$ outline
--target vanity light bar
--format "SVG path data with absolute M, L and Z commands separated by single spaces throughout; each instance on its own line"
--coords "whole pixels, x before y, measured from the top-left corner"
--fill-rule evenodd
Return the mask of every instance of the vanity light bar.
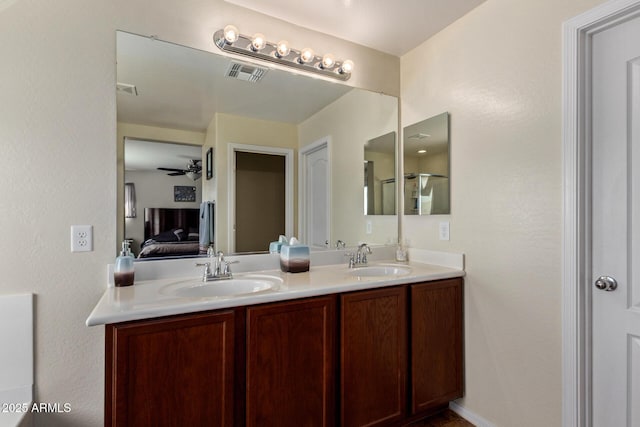
M 300 51 L 289 47 L 288 42 L 284 41 L 273 43 L 266 40 L 264 35 L 258 33 L 251 37 L 240 34 L 235 26 L 229 25 L 223 29 L 216 31 L 213 36 L 213 40 L 216 46 L 222 50 L 263 60 L 326 76 L 344 81 L 348 80 L 351 76 L 354 64 L 351 60 L 337 61 L 330 53 L 319 57 L 309 47 Z

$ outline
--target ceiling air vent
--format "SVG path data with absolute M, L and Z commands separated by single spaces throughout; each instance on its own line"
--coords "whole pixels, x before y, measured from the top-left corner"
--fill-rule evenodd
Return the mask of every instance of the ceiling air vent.
M 134 96 L 138 96 L 138 94 L 137 89 L 135 85 L 122 83 L 117 82 L 116 87 L 117 94 L 118 93 L 120 93 Z
M 250 82 L 255 83 L 261 80 L 268 71 L 266 68 L 256 67 L 258 66 L 244 64 L 235 62 L 231 62 L 225 74 L 228 77 Z

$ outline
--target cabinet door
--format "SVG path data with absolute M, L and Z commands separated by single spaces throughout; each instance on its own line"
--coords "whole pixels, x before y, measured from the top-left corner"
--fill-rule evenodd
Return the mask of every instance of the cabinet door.
M 463 283 L 461 278 L 411 285 L 411 409 L 414 414 L 446 403 L 462 396 L 463 390 Z
M 407 331 L 406 326 L 406 286 L 388 288 L 344 294 L 341 299 L 341 371 L 340 375 L 341 421 L 343 426 L 366 426 L 395 424 L 405 416 L 406 408 Z
M 336 300 L 334 296 L 311 299 L 249 307 L 247 311 L 247 324 L 248 338 L 246 352 L 246 426 L 335 426 L 335 333 L 336 327 L 335 320 Z
M 106 391 L 105 426 L 233 426 L 233 421 L 234 332 L 234 311 L 188 315 L 162 319 L 106 326 Z

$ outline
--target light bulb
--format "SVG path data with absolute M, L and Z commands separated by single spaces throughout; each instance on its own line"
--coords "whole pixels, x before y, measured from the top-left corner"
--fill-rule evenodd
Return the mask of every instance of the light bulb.
M 417 151 L 419 155 L 420 154 L 423 154 L 427 152 L 427 150 L 423 149 Z
M 281 41 L 277 43 L 276 52 L 276 56 L 281 58 L 282 57 L 286 57 L 290 52 L 289 42 L 285 40 L 281 40 Z
M 332 68 L 335 64 L 335 57 L 331 54 L 325 54 L 322 59 L 321 66 L 323 68 Z
M 260 33 L 256 33 L 253 37 L 252 39 L 251 46 L 252 50 L 257 51 L 261 50 L 262 49 L 266 46 L 266 40 L 264 35 Z
M 341 73 L 349 74 L 353 71 L 354 65 L 353 61 L 349 60 L 345 60 L 342 64 L 339 71 Z
M 223 29 L 224 37 L 227 43 L 231 44 L 237 41 L 239 37 L 239 32 L 237 28 L 232 25 L 228 25 Z
M 299 60 L 303 63 L 307 63 L 311 62 L 314 58 L 315 56 L 313 50 L 309 48 L 304 48 L 301 52 Z

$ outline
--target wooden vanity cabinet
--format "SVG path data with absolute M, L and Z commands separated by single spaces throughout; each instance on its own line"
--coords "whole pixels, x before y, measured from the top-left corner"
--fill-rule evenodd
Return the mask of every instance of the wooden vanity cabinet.
M 234 426 L 234 342 L 236 331 L 235 322 L 238 314 L 233 310 L 219 311 L 110 325 L 106 326 L 106 341 L 105 426 Z
M 463 280 L 458 278 L 434 282 L 410 285 L 410 354 L 411 414 L 418 414 L 446 404 L 450 401 L 462 397 L 463 393 Z
M 340 381 L 341 425 L 346 427 L 357 426 L 379 426 L 396 424 L 405 418 L 406 409 L 407 336 L 406 313 L 406 285 L 387 288 L 349 293 L 341 295 Z
M 335 426 L 335 393 L 336 295 L 247 307 L 246 392 L 246 426 Z
M 461 278 L 445 280 L 348 293 L 341 296 L 340 379 L 341 425 L 346 427 L 355 426 L 388 426 L 419 419 L 445 407 L 450 401 L 463 396 L 463 282 Z
M 116 324 L 106 325 L 105 426 L 138 426 L 373 426 L 402 425 L 422 418 L 446 406 L 449 401 L 461 397 L 463 389 L 463 280 L 457 278 L 423 283 L 403 285 L 295 300 Z

